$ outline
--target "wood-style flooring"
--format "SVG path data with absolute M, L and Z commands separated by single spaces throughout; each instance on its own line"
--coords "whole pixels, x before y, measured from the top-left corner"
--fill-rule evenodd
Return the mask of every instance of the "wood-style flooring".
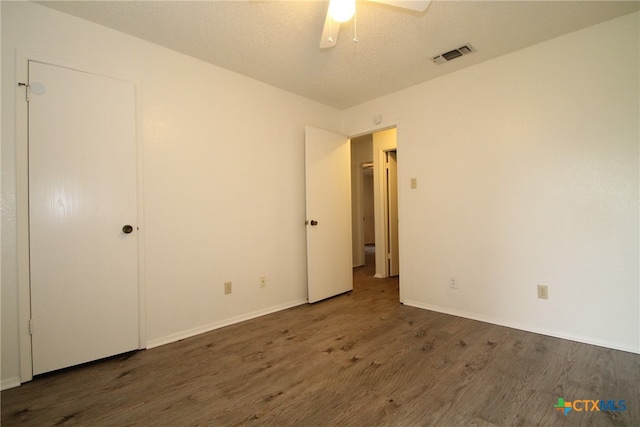
M 533 426 L 640 425 L 640 355 L 577 343 L 409 307 L 398 304 L 398 279 L 372 279 L 372 265 L 354 269 L 354 291 L 313 305 L 300 306 L 150 350 L 136 352 L 38 377 L 19 387 L 2 392 L 2 426 L 233 426 L 256 425 L 283 426 Z M 560 398 L 573 402 L 579 400 L 625 400 L 625 411 L 578 411 L 583 405 L 565 415 L 554 408 Z

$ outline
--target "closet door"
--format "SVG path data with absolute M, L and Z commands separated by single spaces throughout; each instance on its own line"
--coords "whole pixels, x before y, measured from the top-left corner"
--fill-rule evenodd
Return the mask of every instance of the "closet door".
M 139 312 L 136 156 L 135 87 L 133 83 L 63 67 L 30 61 L 29 66 L 29 192 L 32 354 L 34 375 L 94 360 L 139 348 Z

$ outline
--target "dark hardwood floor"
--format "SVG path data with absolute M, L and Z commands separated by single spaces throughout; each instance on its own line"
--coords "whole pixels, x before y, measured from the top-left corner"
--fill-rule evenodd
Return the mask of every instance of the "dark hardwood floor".
M 372 279 L 372 265 L 354 270 L 354 291 L 319 303 L 294 308 L 146 351 L 140 351 L 38 377 L 22 386 L 2 392 L 2 426 L 80 425 L 85 426 L 234 426 L 238 425 L 307 426 L 481 426 L 487 425 L 548 426 L 591 425 L 640 426 L 640 355 L 572 342 L 409 307 L 398 304 L 398 279 Z M 580 403 L 565 416 L 554 408 L 560 397 L 567 401 L 588 400 L 625 400 L 626 410 L 577 411 L 586 404 Z

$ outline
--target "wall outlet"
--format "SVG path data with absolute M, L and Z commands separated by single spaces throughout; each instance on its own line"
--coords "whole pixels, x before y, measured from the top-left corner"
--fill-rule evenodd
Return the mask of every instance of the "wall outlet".
M 267 281 L 267 280 L 266 276 L 261 276 L 260 279 L 260 287 L 262 288 L 266 287 Z
M 539 299 L 548 299 L 548 286 L 546 285 L 537 285 L 537 295 Z
M 458 289 L 458 283 L 454 277 L 453 276 L 450 278 L 449 285 L 450 289 Z
M 232 292 L 232 282 L 225 282 L 224 285 L 224 291 L 225 295 L 231 294 Z

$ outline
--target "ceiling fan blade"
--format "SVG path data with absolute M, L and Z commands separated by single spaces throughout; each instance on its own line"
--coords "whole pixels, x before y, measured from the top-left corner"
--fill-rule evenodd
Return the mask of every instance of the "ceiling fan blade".
M 335 46 L 337 39 L 340 27 L 340 23 L 333 20 L 329 15 L 327 10 L 327 15 L 325 21 L 323 29 L 319 47 L 324 49 L 325 48 L 329 48 Z
M 430 3 L 430 0 L 369 0 L 369 1 L 388 5 L 401 8 L 408 9 L 420 12 L 426 10 Z

